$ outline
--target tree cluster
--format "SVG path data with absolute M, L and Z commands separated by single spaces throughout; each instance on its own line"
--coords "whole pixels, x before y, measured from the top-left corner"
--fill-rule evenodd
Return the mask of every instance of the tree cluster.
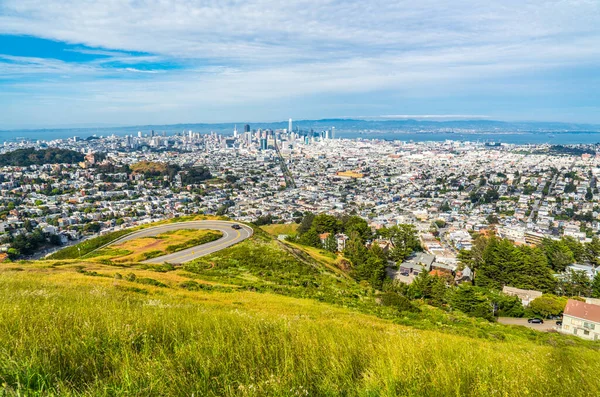
M 25 148 L 5 153 L 0 155 L 0 166 L 25 166 L 51 164 L 61 164 L 66 163 L 71 164 L 81 162 L 85 159 L 83 154 L 72 150 L 55 148 L 36 150 L 32 148 Z

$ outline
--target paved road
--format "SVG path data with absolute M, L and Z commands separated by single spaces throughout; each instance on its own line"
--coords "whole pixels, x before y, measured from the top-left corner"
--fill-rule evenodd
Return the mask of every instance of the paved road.
M 153 236 L 170 231 L 185 229 L 200 229 L 217 230 L 223 232 L 223 237 L 215 241 L 190 248 L 170 254 L 154 258 L 144 261 L 144 263 L 162 263 L 181 264 L 218 251 L 238 243 L 252 236 L 253 232 L 252 228 L 240 223 L 241 229 L 237 230 L 232 228 L 235 222 L 221 221 L 207 221 L 196 221 L 172 223 L 153 227 L 140 230 L 123 237 L 109 244 L 112 245 L 139 238 Z
M 541 331 L 549 331 L 557 329 L 556 324 L 556 320 L 544 320 L 544 324 L 536 324 L 528 323 L 528 318 L 517 318 L 503 317 L 499 317 L 498 320 L 499 323 L 510 325 L 519 325 L 536 330 Z

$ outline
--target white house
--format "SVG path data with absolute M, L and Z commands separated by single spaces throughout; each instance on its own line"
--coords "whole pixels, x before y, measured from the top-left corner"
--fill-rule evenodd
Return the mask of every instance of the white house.
M 585 339 L 594 340 L 600 340 L 600 305 L 596 305 L 574 300 L 568 300 L 563 316 L 563 320 L 560 332 L 567 334 L 575 335 Z

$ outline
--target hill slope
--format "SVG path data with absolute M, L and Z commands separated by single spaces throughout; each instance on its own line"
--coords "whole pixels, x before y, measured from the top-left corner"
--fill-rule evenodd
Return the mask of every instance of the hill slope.
M 23 395 L 138 395 L 149 396 L 204 395 L 466 395 L 489 396 L 512 395 L 600 395 L 598 345 L 555 334 L 546 334 L 484 322 L 456 314 L 450 316 L 424 306 L 419 314 L 398 313 L 387 307 L 378 306 L 374 292 L 320 265 L 307 254 L 257 233 L 253 238 L 177 270 L 169 266 L 111 265 L 89 260 L 54 261 L 0 264 L 0 390 Z

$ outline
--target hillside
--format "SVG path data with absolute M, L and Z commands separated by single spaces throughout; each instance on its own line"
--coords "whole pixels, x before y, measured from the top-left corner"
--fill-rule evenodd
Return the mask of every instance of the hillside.
M 0 263 L 0 391 L 23 395 L 138 395 L 149 396 L 204 395 L 466 395 L 489 396 L 512 395 L 579 395 L 600 395 L 600 382 L 594 375 L 600 370 L 599 345 L 564 336 L 505 326 L 421 305 L 418 313 L 400 312 L 393 307 L 379 305 L 375 291 L 321 264 L 301 248 L 283 244 L 258 231 L 253 238 L 179 268 L 133 264 L 107 264 L 97 259 Z
M 53 148 L 38 150 L 31 148 L 27 148 L 25 149 L 19 149 L 9 152 L 0 155 L 0 166 L 28 166 L 33 165 L 56 164 L 66 163 L 70 164 L 80 162 L 84 160 L 84 154 L 72 150 Z

